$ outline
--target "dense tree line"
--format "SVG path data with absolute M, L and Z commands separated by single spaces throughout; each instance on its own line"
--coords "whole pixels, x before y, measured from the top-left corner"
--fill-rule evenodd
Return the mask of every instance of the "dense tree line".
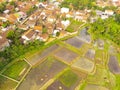
M 92 8 L 93 4 L 93 2 L 97 1 L 95 0 L 65 0 L 61 3 L 61 7 L 68 7 L 72 9 L 72 8 L 76 10 L 80 9 L 91 8 Z
M 4 57 L 7 63 L 8 62 L 9 62 L 23 55 L 28 52 L 33 51 L 31 50 L 37 49 L 41 46 L 44 45 L 44 42 L 43 42 L 36 40 L 32 42 L 28 42 L 28 44 L 25 44 L 25 45 L 21 43 L 20 39 L 21 35 L 21 34 L 23 31 L 24 30 L 16 29 L 15 31 L 11 30 L 8 34 L 7 37 L 11 42 L 10 41 L 10 46 L 5 48 L 5 50 L 0 52 L 0 57 Z
M 106 38 L 113 41 L 114 42 L 119 45 L 120 45 L 120 27 L 119 22 L 118 24 L 114 18 L 110 18 L 105 20 L 99 19 L 94 23 L 90 25 L 91 27 L 89 31 L 91 33 L 93 40 L 94 40 L 101 37 L 102 38 Z

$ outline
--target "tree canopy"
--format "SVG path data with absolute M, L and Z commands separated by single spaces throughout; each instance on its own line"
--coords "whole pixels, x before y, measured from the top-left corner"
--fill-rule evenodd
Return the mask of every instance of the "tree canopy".
M 96 39 L 101 37 L 102 38 L 106 38 L 113 41 L 114 42 L 119 45 L 120 45 L 120 25 L 113 19 L 115 18 L 109 18 L 105 20 L 99 19 L 97 21 L 90 25 L 91 27 L 89 31 L 91 34 L 93 39 Z

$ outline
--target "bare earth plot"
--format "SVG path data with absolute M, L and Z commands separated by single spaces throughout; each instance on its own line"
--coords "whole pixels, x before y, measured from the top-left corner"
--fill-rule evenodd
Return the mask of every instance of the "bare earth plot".
M 71 62 L 72 61 L 78 57 L 78 54 L 77 54 L 66 48 L 61 48 L 61 49 L 57 51 L 54 55 L 55 57 L 60 59 L 64 62 L 70 64 Z
M 94 60 L 95 54 L 95 50 L 91 49 L 89 49 L 85 55 L 85 57 L 86 57 L 91 60 Z
M 59 46 L 58 45 L 54 45 L 46 49 L 42 52 L 40 52 L 28 58 L 27 59 L 27 60 L 32 66 L 40 62 L 50 54 L 55 51 L 55 50 L 59 48 Z
M 81 31 L 79 35 L 79 38 L 83 41 L 87 43 L 91 43 L 92 40 L 90 35 L 89 35 L 87 31 L 89 29 L 85 28 L 82 30 Z
M 94 68 L 94 63 L 86 58 L 82 57 L 80 59 L 75 62 L 72 66 L 72 67 L 78 69 L 76 70 L 81 70 L 87 73 L 89 73 L 93 72 Z
M 46 89 L 49 90 L 75 90 L 75 89 L 78 84 L 81 79 L 82 81 L 82 79 L 78 77 L 75 73 L 70 70 L 65 71 L 54 83 L 53 83 Z
M 21 84 L 18 88 L 17 90 L 39 90 L 47 81 L 51 79 L 60 72 L 64 69 L 65 69 L 66 65 L 59 61 L 53 58 L 50 57 L 38 66 L 30 71 L 30 72 L 27 76 L 26 78 Z
M 14 90 L 15 86 L 16 88 L 17 82 L 15 82 L 2 76 L 0 76 L 0 90 Z
M 92 84 L 88 84 L 85 88 L 84 90 L 110 90 L 108 88 L 101 86 Z
M 111 72 L 115 74 L 120 74 L 120 68 L 119 63 L 116 56 L 114 56 L 110 55 L 109 62 L 108 61 L 108 66 Z
M 2 74 L 9 77 L 17 80 L 21 80 L 21 79 L 25 74 L 29 67 L 28 63 L 23 60 L 22 60 L 15 62 L 15 63 L 6 69 Z
M 55 82 L 50 85 L 47 89 L 48 90 L 69 90 L 68 87 L 64 86 L 60 81 L 56 80 Z
M 81 47 L 84 43 L 79 39 L 76 37 L 72 37 L 74 38 L 71 38 L 67 40 L 66 39 L 66 43 L 67 43 L 77 48 L 81 48 Z

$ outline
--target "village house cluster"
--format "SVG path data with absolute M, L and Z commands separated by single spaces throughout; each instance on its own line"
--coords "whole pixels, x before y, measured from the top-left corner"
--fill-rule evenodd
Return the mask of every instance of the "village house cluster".
M 69 8 L 64 7 L 60 8 L 58 5 L 62 2 L 59 0 L 59 1 L 55 1 L 51 3 L 45 2 L 30 1 L 26 2 L 17 1 L 16 3 L 16 7 L 15 7 L 12 5 L 8 4 L 6 10 L 3 11 L 3 14 L 1 14 L 1 27 L 0 25 L 1 31 L 0 40 L 1 44 L 0 47 L 2 48 L 9 45 L 9 41 L 6 37 L 8 31 L 10 30 L 14 30 L 15 26 L 16 27 L 20 29 L 24 30 L 24 32 L 21 36 L 21 40 L 24 44 L 28 42 L 28 41 L 32 41 L 37 39 L 38 40 L 46 42 L 50 37 L 55 37 L 57 36 L 62 37 L 67 34 L 70 33 L 65 30 L 68 26 L 69 26 L 71 22 L 69 19 L 69 18 L 73 18 L 74 20 L 83 21 L 81 22 L 86 22 L 86 21 L 90 15 L 90 11 L 89 10 L 79 11 L 70 10 Z M 27 15 L 27 11 L 29 11 L 31 7 L 33 7 L 34 6 L 38 8 L 30 15 Z M 11 22 L 10 23 L 10 25 L 5 27 L 3 27 L 2 23 L 7 21 Z M 6 34 L 3 34 L 4 33 Z
M 114 11 L 112 10 L 104 10 L 106 11 L 95 10 L 97 17 L 95 16 L 91 16 L 91 14 L 92 10 L 85 9 L 83 10 L 76 10 L 78 11 L 69 8 L 63 7 L 60 8 L 59 5 L 61 4 L 62 0 L 52 0 L 49 2 L 38 2 L 38 0 L 26 1 L 23 2 L 18 0 L 17 2 L 16 0 L 14 5 L 12 5 L 9 3 L 6 6 L 5 10 L 0 15 L 0 50 L 2 50 L 5 48 L 3 47 L 9 46 L 9 42 L 10 42 L 7 38 L 7 33 L 11 30 L 15 30 L 15 28 L 18 28 L 23 30 L 24 32 L 21 36 L 21 42 L 24 44 L 31 41 L 38 40 L 46 42 L 49 41 L 50 38 L 60 37 L 64 37 L 64 36 L 69 34 L 69 33 L 66 29 L 71 23 L 71 18 L 74 20 L 81 21 L 79 22 L 84 22 L 86 23 L 89 18 L 91 22 L 94 22 L 99 16 L 101 19 L 105 19 L 109 17 L 114 15 Z M 96 3 L 99 7 L 110 6 L 108 5 L 120 6 L 120 1 L 118 0 L 109 0 L 109 2 L 105 2 L 102 0 L 97 0 Z M 29 16 L 28 12 L 35 7 L 36 9 L 31 12 Z M 12 1 L 10 0 L 7 1 L 10 2 Z M 8 22 L 8 25 L 5 23 Z

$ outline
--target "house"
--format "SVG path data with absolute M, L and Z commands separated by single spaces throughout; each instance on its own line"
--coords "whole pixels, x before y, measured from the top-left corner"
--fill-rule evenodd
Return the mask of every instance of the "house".
M 56 29 L 52 31 L 54 32 L 52 33 L 54 38 L 55 37 L 58 35 L 56 34 L 60 32 L 60 31 Z
M 62 31 L 64 27 L 61 22 L 57 22 L 59 23 L 56 23 L 55 28 L 56 29 L 61 31 L 61 29 Z
M 26 26 L 27 24 L 30 28 L 34 28 L 34 27 L 36 24 L 36 20 L 29 20 L 26 22 Z
M 120 6 L 120 1 L 118 0 L 112 0 L 112 4 L 115 6 Z
M 3 32 L 1 33 L 0 34 L 0 51 L 4 50 L 4 48 L 9 46 L 9 41 L 6 37 L 7 32 Z
M 6 17 L 11 24 L 12 22 L 12 24 L 17 22 L 17 18 L 14 14 L 10 14 L 6 16 Z
M 20 29 L 24 30 L 28 30 L 29 28 L 30 27 L 24 24 L 24 25 L 19 24 L 17 27 Z
M 42 33 L 42 25 L 38 25 L 40 26 L 34 26 L 33 30 L 34 29 L 37 33 L 38 32 Z
M 56 21 L 56 17 L 52 15 L 51 15 L 47 17 L 47 21 L 50 23 L 54 23 Z
M 17 12 L 19 13 L 15 13 L 15 17 L 16 16 L 18 21 L 20 22 L 26 18 L 27 16 L 28 15 L 24 12 Z
M 42 34 L 40 35 L 40 39 L 45 42 L 46 41 L 48 40 L 49 36 L 47 33 Z
M 2 11 L 4 12 L 2 13 L 7 14 L 11 11 L 7 9 L 7 10 Z
M 66 18 L 73 18 L 74 17 L 73 12 L 69 12 L 66 14 Z
M 99 17 L 101 17 L 101 19 L 107 19 L 108 17 L 108 15 L 107 14 L 103 14 Z
M 63 30 L 61 31 L 60 32 L 60 37 L 64 37 L 67 33 L 67 31 Z
M 23 43 L 26 43 L 27 41 L 31 41 L 35 39 L 37 34 L 35 30 L 29 29 L 31 30 L 26 31 L 22 36 L 21 38 L 24 39 Z
M 79 15 L 78 15 L 73 18 L 76 20 L 81 21 L 83 18 L 83 16 Z
M 48 6 L 46 2 L 41 2 L 35 5 L 40 8 L 44 8 Z
M 64 27 L 66 28 L 70 25 L 70 21 L 68 20 L 64 21 L 63 19 L 61 22 Z
M 69 8 L 63 7 L 61 9 L 61 13 L 68 13 L 69 12 Z
M 112 16 L 114 13 L 114 11 L 112 10 L 105 10 L 105 14 L 110 15 L 108 16 Z

